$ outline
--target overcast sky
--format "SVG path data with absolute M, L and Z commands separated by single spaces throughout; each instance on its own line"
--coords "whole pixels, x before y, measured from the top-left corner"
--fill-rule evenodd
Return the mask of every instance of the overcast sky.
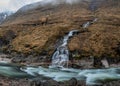
M 43 0 L 1 0 L 0 3 L 0 12 L 2 12 L 7 10 L 10 11 L 8 10 L 12 11 L 15 11 L 22 7 L 22 6 L 36 2 L 41 1 Z

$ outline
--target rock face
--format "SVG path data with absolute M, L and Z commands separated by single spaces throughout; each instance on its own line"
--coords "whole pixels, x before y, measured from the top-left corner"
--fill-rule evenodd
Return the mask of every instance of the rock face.
M 12 12 L 1 12 L 0 15 L 0 25 L 10 14 L 11 16 Z

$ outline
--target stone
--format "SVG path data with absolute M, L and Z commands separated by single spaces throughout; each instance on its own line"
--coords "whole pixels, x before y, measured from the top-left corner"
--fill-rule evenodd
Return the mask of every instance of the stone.
M 59 86 L 59 83 L 57 81 L 53 80 L 49 80 L 45 82 L 44 82 L 42 86 Z
M 108 59 L 102 59 L 101 61 L 103 66 L 106 68 L 109 68 L 109 64 L 107 60 Z
M 79 80 L 76 86 L 86 86 L 86 82 L 85 81 L 81 81 Z

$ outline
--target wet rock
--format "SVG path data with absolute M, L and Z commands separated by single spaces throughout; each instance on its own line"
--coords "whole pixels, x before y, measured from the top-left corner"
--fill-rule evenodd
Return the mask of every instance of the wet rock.
M 11 58 L 10 55 L 4 54 L 1 53 L 0 56 L 0 58 Z
M 50 63 L 50 58 L 48 58 L 45 56 L 37 56 L 33 54 L 34 55 L 27 55 L 29 56 L 22 54 L 13 54 L 11 55 L 12 59 L 11 57 L 11 62 L 15 63 L 19 63 L 25 65 L 37 66 L 41 66 L 48 67 L 51 62 Z
M 110 57 L 106 58 L 108 62 L 110 67 L 120 67 L 120 58 L 119 57 L 113 58 L 108 58 Z
M 108 63 L 107 59 L 102 59 L 101 62 L 104 67 L 107 68 L 109 67 L 109 63 Z
M 74 59 L 70 59 L 71 61 L 69 66 L 73 68 L 81 69 L 85 69 L 98 68 L 108 68 L 110 66 L 109 62 L 105 57 L 104 59 L 96 57 L 90 56 L 91 57 L 87 57 L 79 58 L 79 60 L 75 60 L 76 57 L 70 57 Z M 117 65 L 117 64 L 116 63 L 116 65 Z
M 41 81 L 39 80 L 35 80 L 31 82 L 30 81 L 30 86 L 41 86 Z
M 70 79 L 68 82 L 68 86 L 76 86 L 77 84 L 77 80 L 74 78 Z M 66 84 L 66 86 L 67 86 L 67 85 Z
M 102 61 L 101 63 L 101 58 L 95 58 L 94 56 L 94 60 L 93 67 L 98 68 L 103 68 Z
M 86 86 L 86 82 L 85 81 L 81 81 L 79 80 L 76 86 Z
M 92 58 L 82 58 L 78 60 L 74 60 L 74 56 L 72 61 L 71 59 L 71 67 L 81 69 L 87 69 L 94 68 L 94 59 Z
M 77 64 L 74 64 L 74 63 L 70 65 L 72 68 L 76 68 L 77 69 L 82 68 L 82 66 Z
M 0 86 L 86 86 L 85 83 L 85 81 L 78 81 L 74 78 L 73 78 L 70 80 L 62 82 L 58 82 L 49 78 L 45 77 L 43 78 L 42 76 L 38 78 L 32 79 L 12 79 L 5 77 L 0 76 Z
M 1 52 L 0 57 L 0 62 L 11 62 L 11 56 L 10 55 L 2 54 Z
M 45 82 L 40 86 L 59 86 L 59 83 L 57 81 L 53 80 L 49 80 Z
M 104 84 L 102 85 L 105 86 L 120 86 L 120 81 L 119 80 L 117 81 L 107 82 Z
M 93 66 L 94 62 L 94 60 L 90 58 L 91 59 L 83 59 L 80 61 L 80 65 L 81 65 L 83 69 L 88 69 L 86 68 L 90 69 L 88 68 L 94 68 L 94 64 Z
M 26 62 L 25 58 L 26 58 L 23 54 L 21 55 L 20 53 L 19 55 L 15 55 L 12 59 L 12 62 L 15 63 L 19 63 Z

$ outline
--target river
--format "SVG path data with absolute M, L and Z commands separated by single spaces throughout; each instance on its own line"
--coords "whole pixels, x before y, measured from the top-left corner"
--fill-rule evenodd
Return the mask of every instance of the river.
M 119 80 L 120 78 L 120 68 L 116 68 L 102 69 L 87 69 L 81 70 L 81 69 L 65 68 L 46 68 L 39 66 L 34 67 L 28 66 L 20 66 L 15 64 L 5 63 L 0 63 L 0 75 L 7 77 L 14 78 L 28 78 L 28 79 L 36 77 L 39 75 L 40 76 L 48 77 L 54 79 L 52 80 L 61 81 L 70 80 L 72 78 L 76 78 L 78 80 L 85 80 L 87 85 L 102 84 L 102 82 L 110 81 L 115 80 Z

